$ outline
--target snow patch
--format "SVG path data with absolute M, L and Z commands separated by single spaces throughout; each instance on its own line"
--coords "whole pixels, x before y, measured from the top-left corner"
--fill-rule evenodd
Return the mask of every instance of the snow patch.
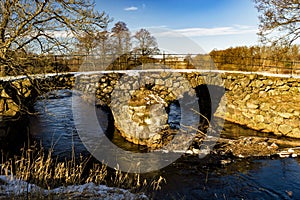
M 93 183 L 88 183 L 81 185 L 73 185 L 65 187 L 64 186 L 60 187 L 50 190 L 46 190 L 36 185 L 28 183 L 24 181 L 14 178 L 16 177 L 1 175 L 0 178 L 0 197 L 19 196 L 25 196 L 28 194 L 32 195 L 45 196 L 58 196 L 61 198 L 67 197 L 69 198 L 92 198 L 96 197 L 100 199 L 112 199 L 133 200 L 137 199 L 144 200 L 150 199 L 144 194 L 133 194 L 127 190 L 118 188 L 110 187 L 103 185 L 96 185 Z M 2 181 L 5 184 L 1 184 Z

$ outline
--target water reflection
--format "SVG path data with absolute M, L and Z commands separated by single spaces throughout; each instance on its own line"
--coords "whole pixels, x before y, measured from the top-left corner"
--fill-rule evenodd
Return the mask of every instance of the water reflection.
M 62 157 L 71 158 L 73 146 L 77 157 L 80 154 L 87 155 L 89 154 L 82 143 L 75 129 L 72 115 L 70 90 L 63 90 L 61 91 L 54 91 L 49 95 L 51 98 L 42 99 L 35 104 L 35 110 L 38 114 L 36 116 L 32 116 L 30 120 L 30 132 L 32 137 L 46 149 L 53 149 L 53 156 L 58 156 Z
M 156 193 L 154 197 L 156 199 L 291 199 L 291 193 L 293 198 L 300 197 L 300 172 L 299 159 L 290 159 L 264 159 L 260 160 L 250 159 L 237 160 L 225 167 L 216 167 L 214 164 L 209 166 L 205 163 L 200 162 L 198 163 L 184 163 L 187 165 L 182 167 L 182 163 L 173 165 L 162 170 L 162 175 L 167 178 L 167 185 L 163 186 L 162 190 Z

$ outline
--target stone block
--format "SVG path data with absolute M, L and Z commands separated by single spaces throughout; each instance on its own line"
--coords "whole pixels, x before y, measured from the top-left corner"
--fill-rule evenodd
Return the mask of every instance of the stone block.
M 249 113 L 243 112 L 242 111 L 242 115 L 248 118 L 249 119 L 251 119 L 253 116 L 254 115 Z
M 10 98 L 10 96 L 6 93 L 4 89 L 1 91 L 1 97 L 4 98 Z
M 243 88 L 247 87 L 250 83 L 250 79 L 246 78 L 245 78 L 241 80 L 241 85 Z
M 5 100 L 0 98 L 0 112 L 4 111 L 5 109 Z
M 298 128 L 294 128 L 290 134 L 289 132 L 289 136 L 295 138 L 300 138 L 300 129 Z
M 263 80 L 264 85 L 271 86 L 275 83 L 274 82 L 272 79 L 265 79 L 267 80 Z
M 249 77 L 250 80 L 253 80 L 257 78 L 257 74 L 250 74 Z
M 290 126 L 294 129 L 295 128 L 300 128 L 300 119 L 299 118 L 297 119 L 291 119 L 285 120 L 285 124 Z
M 268 95 L 273 96 L 281 95 L 280 94 L 280 92 L 274 89 L 268 91 Z
M 113 91 L 113 87 L 109 86 L 108 86 L 104 88 L 103 91 L 103 92 L 107 94 L 112 92 Z
M 243 100 L 244 101 L 246 102 L 247 101 L 250 99 L 251 99 L 251 95 L 249 94 L 247 94 Z
M 285 84 L 286 83 L 282 80 L 277 80 L 275 84 L 277 86 L 281 86 Z
M 247 102 L 246 107 L 247 105 L 247 108 L 252 109 L 256 109 L 260 106 L 258 104 L 250 103 L 252 102 Z
M 270 109 L 270 104 L 268 103 L 264 103 L 260 104 L 260 109 L 263 111 L 269 111 Z
M 264 123 L 259 122 L 261 123 L 257 123 L 254 128 L 258 130 L 262 130 L 266 129 L 266 124 Z
M 294 111 L 293 114 L 294 116 L 299 117 L 300 115 L 300 111 Z
M 291 88 L 287 85 L 282 85 L 284 86 L 280 86 L 275 89 L 277 89 L 281 91 L 286 91 L 290 89 Z
M 255 115 L 254 118 L 255 121 L 258 122 L 264 122 L 264 116 L 260 115 Z
M 281 124 L 283 125 L 279 125 L 278 130 L 284 135 L 286 135 L 292 131 L 293 129 L 289 126 L 285 124 Z
M 277 124 L 282 124 L 284 120 L 283 119 L 282 117 L 274 117 L 273 120 L 274 123 Z
M 293 116 L 294 115 L 290 113 L 286 113 L 278 112 L 278 115 L 286 119 L 287 119 Z
M 259 93 L 259 97 L 262 98 L 266 98 L 268 96 L 267 92 L 263 91 L 260 91 Z

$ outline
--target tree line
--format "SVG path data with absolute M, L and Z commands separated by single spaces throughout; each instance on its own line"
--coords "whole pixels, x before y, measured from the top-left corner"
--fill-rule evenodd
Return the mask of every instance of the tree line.
M 152 54 L 159 53 L 158 45 L 154 36 L 147 30 L 143 28 L 135 32 L 136 33 L 132 36 L 130 31 L 125 22 L 119 21 L 114 26 L 110 31 L 106 30 L 101 31 L 82 35 L 78 36 L 78 41 L 76 46 L 78 54 L 83 55 L 81 54 L 96 55 L 101 55 L 114 54 L 119 56 L 130 52 L 142 55 L 148 55 Z
M 300 45 L 293 45 L 289 47 L 285 46 L 280 47 L 277 45 L 275 46 L 254 46 L 246 47 L 248 46 L 237 47 L 233 47 L 223 50 L 214 50 L 209 53 L 210 56 L 218 69 L 231 70 L 254 71 L 268 71 L 277 70 L 277 72 L 290 70 L 295 69 L 300 70 Z

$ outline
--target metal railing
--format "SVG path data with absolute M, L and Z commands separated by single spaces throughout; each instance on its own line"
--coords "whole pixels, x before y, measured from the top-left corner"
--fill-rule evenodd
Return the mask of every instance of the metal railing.
M 300 74 L 300 61 L 298 60 L 289 60 L 271 59 L 269 58 L 251 57 L 223 56 L 216 56 L 212 58 L 217 68 L 221 70 L 228 70 L 256 72 L 267 72 L 275 74 L 279 74 L 298 75 Z
M 300 60 L 279 60 L 259 58 L 253 57 L 221 56 L 210 57 L 209 55 L 181 54 L 158 54 L 145 56 L 137 54 L 124 54 L 119 56 L 110 54 L 105 55 L 57 55 L 35 56 L 23 58 L 19 58 L 21 62 L 24 61 L 24 65 L 29 73 L 55 73 L 67 71 L 77 72 L 78 71 L 90 71 L 113 70 L 149 69 L 153 69 L 161 67 L 176 69 L 193 69 L 216 70 L 236 71 L 259 72 L 267 72 L 277 74 L 288 74 L 292 76 L 300 74 Z

